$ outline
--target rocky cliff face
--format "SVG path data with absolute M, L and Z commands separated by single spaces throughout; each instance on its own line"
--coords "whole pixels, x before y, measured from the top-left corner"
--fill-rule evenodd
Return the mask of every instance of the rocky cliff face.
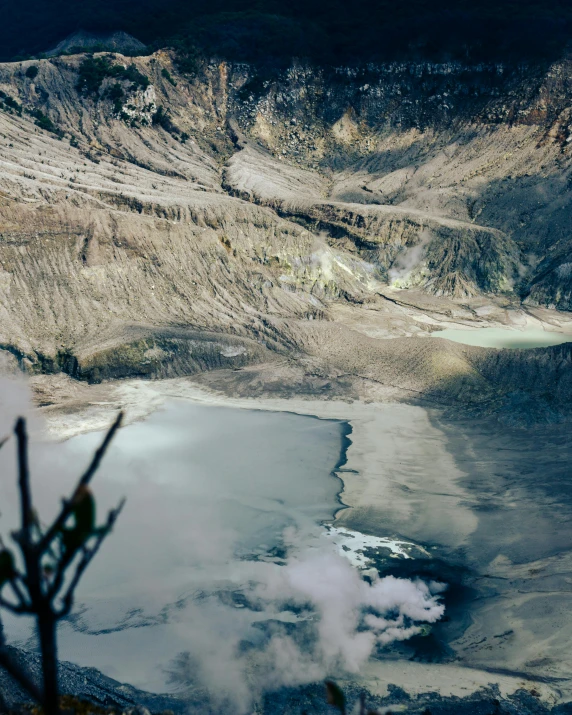
M 571 61 L 565 60 L 549 68 L 443 65 L 395 65 L 328 71 L 295 65 L 285 72 L 262 75 L 248 67 L 206 62 L 191 81 L 179 74 L 169 53 L 161 52 L 132 60 L 118 55 L 74 56 L 0 65 L 0 342 L 28 371 L 60 371 L 94 381 L 133 374 L 162 376 L 300 357 L 330 362 L 348 344 L 374 339 L 372 359 L 387 348 L 378 338 L 424 334 L 442 313 L 470 321 L 520 305 L 572 308 L 571 167 Z M 424 350 L 425 362 L 458 350 L 444 343 Z M 363 318 L 375 316 L 376 328 L 363 328 Z
M 312 202 L 311 220 L 329 225 L 334 214 L 335 228 L 360 242 L 369 239 L 395 249 L 380 259 L 384 271 L 399 263 L 399 253 L 419 243 L 419 235 L 428 235 L 424 260 L 412 261 L 412 279 L 437 292 L 461 295 L 481 290 L 514 292 L 531 304 L 546 304 L 569 310 L 571 298 L 567 265 L 569 261 L 571 113 L 570 61 L 564 61 L 547 69 L 448 65 L 389 65 L 360 71 L 340 70 L 329 76 L 297 67 L 273 83 L 266 81 L 260 94 L 248 91 L 252 79 L 240 90 L 246 101 L 233 104 L 233 111 L 249 134 L 282 161 L 322 170 L 329 181 L 311 192 L 312 178 L 305 173 L 304 192 L 291 185 L 288 192 L 275 178 L 277 164 L 265 170 L 272 180 L 261 181 L 262 166 L 243 152 L 232 158 L 230 174 L 236 185 L 267 201 L 277 198 L 294 205 L 302 199 Z

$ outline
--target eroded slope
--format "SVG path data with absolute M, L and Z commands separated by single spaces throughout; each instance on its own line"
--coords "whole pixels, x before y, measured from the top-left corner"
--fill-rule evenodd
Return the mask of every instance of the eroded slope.
M 391 66 L 369 69 L 367 75 L 345 71 L 333 73 L 295 66 L 285 73 L 260 78 L 249 67 L 206 63 L 192 80 L 178 74 L 168 52 L 148 57 L 95 56 L 106 64 L 95 88 L 85 81 L 85 55 L 0 65 L 0 191 L 0 341 L 28 371 L 62 371 L 92 381 L 135 374 L 163 376 L 286 359 L 349 379 L 392 384 L 421 395 L 480 403 L 511 389 L 494 366 L 495 351 L 476 352 L 441 341 L 417 339 L 445 320 L 514 322 L 519 302 L 568 308 L 570 303 L 568 218 L 570 212 L 567 61 L 533 77 L 521 69 L 448 66 Z M 571 356 L 562 349 L 542 352 L 553 387 Z M 514 356 L 513 381 L 526 366 Z

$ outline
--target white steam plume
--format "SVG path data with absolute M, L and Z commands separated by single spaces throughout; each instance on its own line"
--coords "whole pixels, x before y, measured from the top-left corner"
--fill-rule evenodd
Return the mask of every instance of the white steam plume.
M 197 604 L 190 616 L 189 634 L 191 650 L 179 665 L 175 678 L 178 682 L 192 681 L 206 688 L 218 706 L 230 705 L 240 712 L 249 712 L 255 700 L 266 690 L 307 684 L 345 673 L 358 673 L 376 649 L 389 643 L 408 639 L 422 631 L 421 624 L 434 623 L 443 616 L 444 606 L 438 598 L 445 588 L 442 584 L 389 577 L 375 579 L 370 583 L 321 536 L 295 536 L 289 556 L 284 564 L 243 562 L 238 584 L 252 610 L 223 605 L 214 598 L 207 603 Z M 315 545 L 308 547 L 308 539 Z
M 426 248 L 432 238 L 432 234 L 428 229 L 424 229 L 419 236 L 420 240 L 416 245 L 407 248 L 399 254 L 394 262 L 392 267 L 389 271 L 390 283 L 402 283 L 407 282 L 415 269 L 419 266 L 425 255 Z
M 419 633 L 423 624 L 438 622 L 445 610 L 439 599 L 443 585 L 388 577 L 365 581 L 359 571 L 340 553 L 322 528 L 298 522 L 298 530 L 286 530 L 284 540 L 288 554 L 283 563 L 240 559 L 234 555 L 236 537 L 206 501 L 204 508 L 192 516 L 185 514 L 193 523 L 178 548 L 187 549 L 188 578 L 195 593 L 164 611 L 171 629 L 185 649 L 172 665 L 173 679 L 180 685 L 206 691 L 220 712 L 225 706 L 238 713 L 247 713 L 265 690 L 317 682 L 329 676 L 359 672 L 376 649 Z M 61 471 L 75 472 L 62 444 L 58 446 L 56 461 L 47 460 L 48 448 L 32 440 L 32 451 L 42 471 L 34 486 L 38 505 L 43 508 L 66 492 L 60 479 Z M 10 432 L 18 415 L 33 416 L 28 390 L 24 380 L 0 378 L 0 437 Z M 154 543 L 161 544 L 162 521 L 150 519 L 143 533 L 133 535 L 152 566 L 151 571 L 166 595 L 159 608 L 172 596 L 170 571 L 161 569 L 161 548 L 153 550 Z M 90 573 L 107 584 L 114 572 L 113 567 L 125 567 L 119 540 L 115 549 L 104 551 Z M 135 570 L 129 585 L 130 601 L 155 587 L 149 581 L 149 572 L 142 570 L 139 581 Z M 1 531 L 8 534 L 17 510 L 9 510 L 8 492 L 3 495 Z M 13 443 L 2 450 L 6 474 L 14 473 Z M 105 479 L 97 481 L 98 496 L 104 491 Z M 100 614 L 108 627 L 109 609 Z M 184 562 L 182 552 L 174 561 Z M 181 512 L 170 518 L 183 519 Z M 112 560 L 117 552 L 120 564 Z M 213 504 L 220 497 L 212 495 Z

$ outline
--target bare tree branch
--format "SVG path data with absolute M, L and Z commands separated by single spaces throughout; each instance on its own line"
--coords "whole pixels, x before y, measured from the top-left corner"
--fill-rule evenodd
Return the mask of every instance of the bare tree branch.
M 90 560 L 98 549 L 103 540 L 111 530 L 125 503 L 125 499 L 122 499 L 117 507 L 113 510 L 109 512 L 106 525 L 93 534 L 99 537 L 91 548 L 87 548 L 87 543 L 81 548 L 79 553 L 83 553 L 83 557 L 77 566 L 81 566 L 86 555 L 92 553 Z M 54 599 L 64 583 L 65 575 L 68 569 L 73 563 L 76 553 L 68 561 L 65 557 L 59 560 L 52 584 L 48 592 L 48 598 Z
M 24 594 L 17 581 L 17 577 L 15 577 L 9 581 L 10 585 L 16 597 L 19 601 L 21 605 L 27 606 L 28 605 Z
M 73 598 L 75 590 L 84 572 L 93 558 L 96 554 L 105 538 L 110 532 L 123 508 L 126 500 L 122 499 L 118 506 L 109 512 L 106 526 L 102 528 L 95 542 L 91 548 L 84 548 L 82 558 L 78 564 L 74 575 L 62 600 L 63 604 L 62 608 L 57 612 L 57 617 L 62 618 L 68 615 L 73 605 Z
M 30 533 L 32 521 L 32 503 L 30 490 L 29 475 L 27 439 L 26 423 L 24 418 L 19 418 L 15 427 L 15 432 L 17 440 L 17 445 L 19 476 L 18 484 L 20 493 L 23 545 L 28 545 L 30 542 Z
M 59 532 L 61 531 L 72 512 L 74 498 L 80 488 L 88 485 L 99 466 L 116 432 L 121 425 L 124 413 L 120 412 L 115 421 L 108 431 L 102 443 L 96 452 L 88 468 L 79 481 L 70 500 L 65 501 L 63 505 L 60 513 L 50 528 L 41 540 L 38 546 L 40 553 L 45 551 Z
M 0 607 L 14 614 L 31 614 L 35 616 L 40 644 L 43 688 L 39 689 L 11 655 L 6 646 L 0 620 L 0 666 L 6 669 L 42 706 L 45 715 L 59 715 L 58 665 L 57 654 L 57 622 L 70 612 L 78 583 L 116 521 L 124 505 L 124 500 L 108 514 L 107 523 L 99 529 L 95 524 L 95 502 L 88 487 L 122 421 L 123 413 L 120 413 L 94 455 L 89 466 L 78 482 L 69 500 L 64 500 L 59 514 L 43 535 L 40 522 L 33 509 L 28 458 L 28 440 L 25 419 L 18 419 L 14 431 L 17 439 L 18 479 L 21 507 L 21 527 L 11 535 L 20 548 L 25 566 L 22 574 L 16 567 L 12 553 L 0 543 L 2 559 L 2 581 L 0 587 Z M 75 571 L 66 589 L 65 582 L 67 571 L 75 563 Z M 10 600 L 1 594 L 4 586 L 11 588 Z M 67 527 L 67 521 L 73 514 L 74 528 Z M 0 440 L 0 449 L 5 440 Z
M 28 608 L 25 604 L 14 604 L 9 601 L 7 601 L 4 597 L 0 596 L 0 606 L 16 614 L 32 613 L 32 610 Z

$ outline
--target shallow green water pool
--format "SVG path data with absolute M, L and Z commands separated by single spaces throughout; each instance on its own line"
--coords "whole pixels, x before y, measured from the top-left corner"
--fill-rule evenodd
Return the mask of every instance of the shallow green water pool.
M 448 329 L 431 333 L 431 337 L 444 338 L 452 341 L 474 346 L 498 348 L 532 348 L 552 346 L 572 341 L 572 334 L 544 330 L 540 328 L 528 328 L 521 330 L 510 328 L 479 328 L 477 329 Z

